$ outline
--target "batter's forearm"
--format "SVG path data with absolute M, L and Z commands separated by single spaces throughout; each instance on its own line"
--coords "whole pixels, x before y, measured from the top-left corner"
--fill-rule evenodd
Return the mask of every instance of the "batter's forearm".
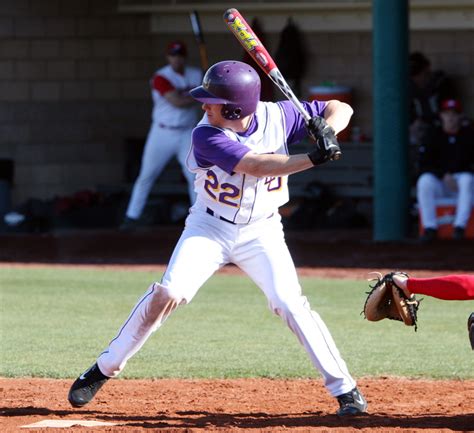
M 284 176 L 306 170 L 313 167 L 313 164 L 306 154 L 289 155 L 271 154 L 255 154 L 248 152 L 235 167 L 234 171 L 251 175 L 257 177 Z
M 353 109 L 348 104 L 334 100 L 330 100 L 324 111 L 324 118 L 329 125 L 334 129 L 336 135 L 347 127 L 351 118 L 353 113 Z

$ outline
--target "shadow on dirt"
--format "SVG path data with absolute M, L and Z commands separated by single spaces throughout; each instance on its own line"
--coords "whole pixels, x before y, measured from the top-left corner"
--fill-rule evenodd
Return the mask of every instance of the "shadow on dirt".
M 165 428 L 169 431 L 186 431 L 186 429 L 200 429 L 207 430 L 215 428 L 258 429 L 292 428 L 299 427 L 349 427 L 357 429 L 370 428 L 425 429 L 448 429 L 454 431 L 466 431 L 474 426 L 474 414 L 450 415 L 426 415 L 416 416 L 398 415 L 378 413 L 349 418 L 340 418 L 335 415 L 328 415 L 320 412 L 292 414 L 268 414 L 263 412 L 230 414 L 201 411 L 194 411 L 178 412 L 174 415 L 136 416 L 100 411 L 76 410 L 52 410 L 40 407 L 26 407 L 22 408 L 0 408 L 0 415 L 6 417 L 16 417 L 40 415 L 47 416 L 67 417 L 68 415 L 92 417 L 96 420 L 114 422 L 126 428 L 160 429 Z

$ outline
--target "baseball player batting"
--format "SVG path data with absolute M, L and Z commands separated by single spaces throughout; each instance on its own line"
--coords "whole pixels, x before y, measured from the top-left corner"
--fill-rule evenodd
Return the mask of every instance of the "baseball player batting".
M 133 309 L 116 336 L 99 356 L 95 364 L 74 382 L 69 393 L 69 401 L 75 407 L 81 407 L 88 403 L 107 380 L 117 376 L 124 368 L 129 358 L 133 356 L 178 306 L 189 303 L 203 284 L 219 269 L 232 262 L 249 275 L 266 296 L 270 310 L 282 318 L 304 347 L 317 370 L 322 374 L 327 391 L 339 402 L 338 416 L 356 415 L 366 411 L 367 403 L 357 388 L 326 326 L 318 314 L 312 310 L 307 299 L 302 293 L 293 261 L 286 244 L 278 208 L 289 200 L 287 179 L 290 174 L 310 169 L 330 161 L 331 144 L 337 145 L 336 133 L 346 127 L 352 114 L 352 107 L 337 100 L 302 102 L 313 121 L 306 124 L 302 115 L 289 100 L 276 103 L 260 102 L 261 81 L 257 72 L 248 64 L 231 60 L 216 63 L 207 70 L 201 86 L 192 89 L 191 96 L 201 102 L 205 115 L 193 131 L 191 149 L 187 159 L 188 168 L 196 174 L 195 187 L 197 198 L 188 215 L 184 230 L 177 244 L 161 281 L 152 283 Z M 315 138 L 314 149 L 308 154 L 289 155 L 288 147 L 309 135 Z

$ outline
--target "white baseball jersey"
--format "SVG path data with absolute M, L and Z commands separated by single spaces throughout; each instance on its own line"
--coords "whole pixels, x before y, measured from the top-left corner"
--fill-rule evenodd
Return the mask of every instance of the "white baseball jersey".
M 177 107 L 168 102 L 162 94 L 152 86 L 152 96 L 154 104 L 152 115 L 153 122 L 159 123 L 169 128 L 178 127 L 194 127 L 198 121 L 196 106 L 181 107 Z M 183 74 L 176 72 L 169 64 L 157 70 L 155 76 L 160 76 L 166 79 L 173 87 L 179 91 L 186 92 L 195 87 L 201 85 L 202 75 L 200 68 L 185 66 Z
M 156 180 L 170 160 L 176 155 L 188 184 L 189 199 L 191 204 L 195 202 L 194 183 L 194 175 L 186 168 L 185 161 L 190 147 L 192 129 L 196 125 L 198 117 L 198 110 L 196 105 L 177 107 L 169 102 L 152 82 L 151 91 L 154 104 L 152 115 L 153 121 L 148 134 L 143 153 L 139 176 L 135 181 L 132 193 L 126 213 L 127 217 L 134 219 L 140 218 L 146 203 L 149 194 Z M 152 80 L 161 79 L 161 83 L 166 89 L 186 92 L 200 84 L 202 75 L 200 69 L 186 66 L 182 75 L 175 71 L 168 65 L 158 70 Z

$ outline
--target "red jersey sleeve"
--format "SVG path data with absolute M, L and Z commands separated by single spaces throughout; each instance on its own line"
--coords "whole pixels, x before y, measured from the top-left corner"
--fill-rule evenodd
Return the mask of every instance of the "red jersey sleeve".
M 174 90 L 175 88 L 167 79 L 159 75 L 155 75 L 152 80 L 152 85 L 153 89 L 157 90 L 161 95 L 163 95 L 168 92 Z

